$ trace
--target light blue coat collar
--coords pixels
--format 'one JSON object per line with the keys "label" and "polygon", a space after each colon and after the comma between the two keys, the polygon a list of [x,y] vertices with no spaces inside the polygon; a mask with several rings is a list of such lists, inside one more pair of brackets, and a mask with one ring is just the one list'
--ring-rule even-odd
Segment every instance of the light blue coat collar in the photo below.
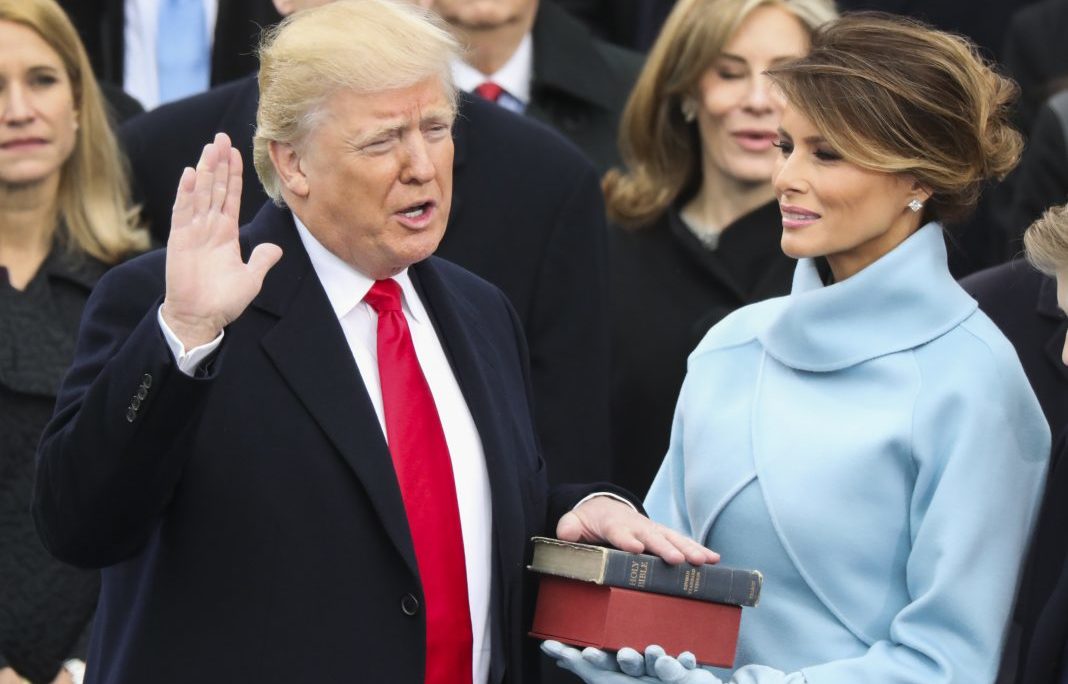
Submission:
{"label": "light blue coat collar", "polygon": [[815,372],[840,370],[880,356],[919,346],[947,332],[974,312],[978,305],[953,279],[947,268],[947,256],[941,225],[929,222],[893,250],[855,275],[841,282],[826,286],[822,283],[813,259],[800,259],[795,272],[792,289],[781,312],[759,336],[766,351],[778,361],[795,369]]}

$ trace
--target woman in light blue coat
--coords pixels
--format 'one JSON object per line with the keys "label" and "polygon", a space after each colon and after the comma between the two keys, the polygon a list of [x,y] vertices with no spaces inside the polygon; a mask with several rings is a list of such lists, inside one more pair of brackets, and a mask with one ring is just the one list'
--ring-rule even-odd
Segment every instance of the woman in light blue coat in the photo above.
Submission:
{"label": "woman in light blue coat", "polygon": [[745,610],[734,671],[689,669],[673,658],[645,659],[626,649],[616,658],[548,644],[546,649],[588,682],[668,681],[770,684],[981,684],[993,681],[1023,554],[1043,484],[1050,443],[1045,420],[1010,344],[948,273],[942,223],[962,218],[975,203],[981,183],[1012,169],[1021,145],[1005,114],[1015,88],[984,65],[966,41],[912,22],[855,14],[817,31],[810,56],[769,70],[786,97],[774,183],[783,218],[782,248],[799,261],[790,295],[743,308],[713,328],[691,355],[675,418],[669,451],[645,503],[650,516],[719,550],[725,564],[762,569],[766,578],[760,607]]}

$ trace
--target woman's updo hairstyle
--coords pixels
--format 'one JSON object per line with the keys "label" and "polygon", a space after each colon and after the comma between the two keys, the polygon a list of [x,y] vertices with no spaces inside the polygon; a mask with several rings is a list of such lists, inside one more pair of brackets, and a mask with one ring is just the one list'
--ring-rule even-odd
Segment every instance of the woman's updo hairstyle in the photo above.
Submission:
{"label": "woman's updo hairstyle", "polygon": [[847,160],[870,170],[909,174],[933,193],[924,210],[924,219],[951,223],[966,218],[976,205],[984,181],[1003,178],[1017,164],[1022,148],[1022,137],[1009,123],[1009,108],[1019,92],[1016,84],[996,73],[967,39],[931,28],[920,22],[882,13],[868,12],[846,15],[821,27],[813,36],[812,49],[806,57],[770,69],[768,75],[778,84],[790,105],[810,120],[831,146]]}

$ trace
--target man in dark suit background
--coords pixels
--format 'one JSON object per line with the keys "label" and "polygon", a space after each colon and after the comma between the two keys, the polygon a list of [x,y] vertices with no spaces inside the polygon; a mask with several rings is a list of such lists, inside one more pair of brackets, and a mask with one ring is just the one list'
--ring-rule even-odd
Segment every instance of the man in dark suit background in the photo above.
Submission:
{"label": "man in dark suit background", "polygon": [[[221,0],[216,2],[214,29],[211,42],[210,86],[216,86],[255,72],[257,68],[255,48],[259,41],[261,29],[277,22],[281,18],[269,0]],[[134,91],[127,82],[126,65],[126,27],[131,11],[137,12],[139,2],[144,5],[144,0],[58,0],[78,30],[98,79],[111,83],[130,92]],[[156,105],[155,101],[142,102],[148,109]],[[147,0],[158,3],[165,0]]]}
{"label": "man in dark suit background", "polygon": [[[517,312],[528,342],[538,434],[553,483],[600,480],[609,476],[609,358],[604,207],[596,171],[576,148],[547,127],[464,93],[460,95],[460,111],[454,126],[453,202],[448,228],[436,254],[469,269],[502,289]],[[197,96],[165,105],[124,125],[119,137],[130,160],[134,194],[155,238],[162,243],[167,239],[174,188],[183,168],[195,161],[204,140],[225,131],[242,154],[245,172],[241,196],[240,223],[250,222],[267,198],[252,166],[252,143],[259,92],[255,77],[247,77]],[[323,2],[319,0],[287,1],[278,7],[284,14]]]}
{"label": "man in dark suit background", "polygon": [[[424,0],[448,22],[461,43],[469,47],[463,61],[457,60],[453,70],[454,79],[461,89],[473,92],[477,90],[503,106],[549,124],[572,141],[588,156],[600,173],[620,163],[617,141],[619,117],[642,64],[641,55],[595,38],[582,23],[549,0]],[[484,83],[493,83],[486,91]]]}
{"label": "man in dark suit background", "polygon": [[[543,531],[661,554],[672,562],[715,560],[712,553],[647,520],[601,487],[548,488],[532,425],[523,338],[513,311],[497,288],[431,254],[442,237],[450,207],[453,102],[445,64],[458,47],[443,29],[411,5],[368,0],[333,4],[293,17],[265,50],[254,162],[269,194],[286,206],[268,205],[238,234],[241,158],[222,133],[181,180],[167,249],[118,266],[101,281],[87,305],[74,361],[41,444],[34,512],[45,546],[67,562],[102,568],[102,591],[89,656],[89,684],[221,682],[528,682],[529,591],[524,581],[525,542]],[[434,449],[409,449],[412,439],[438,442]]]}

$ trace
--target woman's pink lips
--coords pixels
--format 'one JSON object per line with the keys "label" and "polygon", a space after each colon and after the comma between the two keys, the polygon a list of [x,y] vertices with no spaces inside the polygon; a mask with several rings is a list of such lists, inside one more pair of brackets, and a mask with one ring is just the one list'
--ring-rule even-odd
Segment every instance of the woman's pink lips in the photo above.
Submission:
{"label": "woman's pink lips", "polygon": [[821,218],[819,214],[797,206],[789,205],[780,205],[780,211],[782,215],[782,225],[786,228],[801,228],[813,224]]}
{"label": "woman's pink lips", "polygon": [[749,130],[741,130],[731,133],[732,136],[742,148],[748,151],[759,152],[764,152],[771,148],[778,137],[777,133],[771,131]]}
{"label": "woman's pink lips", "polygon": [[46,141],[44,139],[36,138],[25,138],[23,139],[11,140],[0,144],[0,149],[9,150],[14,150],[37,147],[45,145]]}

